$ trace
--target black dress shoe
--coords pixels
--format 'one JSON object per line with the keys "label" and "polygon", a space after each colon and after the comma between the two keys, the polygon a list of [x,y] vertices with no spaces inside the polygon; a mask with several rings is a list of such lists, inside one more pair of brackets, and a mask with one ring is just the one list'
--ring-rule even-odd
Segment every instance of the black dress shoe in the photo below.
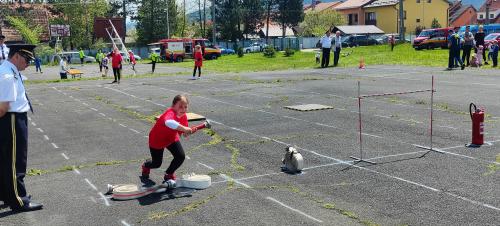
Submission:
{"label": "black dress shoe", "polygon": [[43,205],[38,203],[32,202],[29,203],[24,205],[24,206],[17,208],[12,208],[13,211],[22,212],[34,211],[39,210],[43,208]]}

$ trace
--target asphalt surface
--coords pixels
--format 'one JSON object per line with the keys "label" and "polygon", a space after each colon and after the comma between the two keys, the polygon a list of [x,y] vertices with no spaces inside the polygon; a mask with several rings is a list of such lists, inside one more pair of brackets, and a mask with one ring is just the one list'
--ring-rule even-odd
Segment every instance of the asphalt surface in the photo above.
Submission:
{"label": "asphalt surface", "polygon": [[[500,155],[498,148],[500,138],[498,93],[500,85],[497,70],[444,71],[440,68],[389,66],[369,66],[365,71],[352,68],[337,68],[230,74],[211,74],[195,81],[189,80],[189,75],[178,75],[124,79],[121,84],[109,84],[109,80],[29,84],[27,88],[35,108],[35,114],[30,114],[29,167],[33,175],[26,178],[27,189],[34,199],[45,204],[44,210],[27,213],[11,213],[8,208],[0,209],[0,225],[290,225],[499,225],[500,219]],[[213,185],[207,189],[195,191],[192,196],[172,199],[160,194],[129,201],[114,201],[103,195],[107,184],[140,183],[140,165],[149,155],[147,136],[152,124],[148,121],[167,107],[175,94],[188,93],[190,100],[190,111],[204,115],[213,122],[214,136],[203,131],[181,141],[188,157],[178,172],[179,176],[186,173],[210,174]],[[430,146],[430,114],[431,92],[367,98],[362,99],[363,157],[378,164],[353,163],[349,156],[359,157],[358,102],[358,80],[363,95],[431,89],[431,75],[435,78],[433,137],[432,146],[444,153],[431,152],[422,157],[427,151],[415,145]],[[463,145],[471,141],[471,124],[468,109],[470,101],[486,108],[485,139],[489,143],[479,148],[468,148]],[[280,167],[286,145],[295,145],[305,158],[305,170],[299,175],[282,174]],[[287,110],[284,106],[313,103],[333,106],[335,109],[305,112]],[[31,80],[57,78],[56,72],[34,73],[31,67],[25,74]],[[164,170],[172,158],[167,151],[161,170],[152,170],[151,180],[161,182]],[[166,72],[187,70],[163,64],[160,70]],[[94,65],[85,65],[84,71],[96,70]]]}

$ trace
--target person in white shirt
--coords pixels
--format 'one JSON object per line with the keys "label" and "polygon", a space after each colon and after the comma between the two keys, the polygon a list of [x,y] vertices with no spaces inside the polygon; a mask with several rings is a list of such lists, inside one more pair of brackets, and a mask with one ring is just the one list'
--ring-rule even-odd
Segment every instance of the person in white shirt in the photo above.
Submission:
{"label": "person in white shirt", "polygon": [[60,75],[61,79],[67,79],[68,67],[67,69],[66,57],[62,56],[60,61],[59,64],[60,71]]}
{"label": "person in white shirt", "polygon": [[3,62],[3,61],[7,60],[9,52],[9,48],[4,44],[5,37],[4,35],[0,35],[0,66]]}
{"label": "person in white shirt", "polygon": [[321,39],[320,41],[322,49],[322,54],[321,67],[323,68],[328,67],[330,58],[330,53],[331,49],[332,41],[331,31],[329,29]]}
{"label": "person in white shirt", "polygon": [[43,205],[33,201],[27,192],[24,181],[26,175],[28,151],[28,121],[27,112],[33,110],[24,86],[23,80],[26,79],[21,73],[29,66],[29,62],[35,58],[33,52],[35,45],[17,44],[15,45],[9,45],[10,53],[0,67],[0,169],[0,200],[10,207],[15,212],[21,211],[22,212],[42,209]]}
{"label": "person in white shirt", "polygon": [[340,33],[341,35],[340,31],[337,31],[335,37],[334,36],[333,41],[334,61],[334,66],[335,68],[338,64],[340,54],[342,47],[341,38]]}

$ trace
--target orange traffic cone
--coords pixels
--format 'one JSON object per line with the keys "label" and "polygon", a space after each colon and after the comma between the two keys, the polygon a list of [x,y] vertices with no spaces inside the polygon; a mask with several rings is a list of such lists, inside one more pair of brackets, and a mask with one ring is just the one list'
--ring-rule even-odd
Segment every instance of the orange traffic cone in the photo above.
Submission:
{"label": "orange traffic cone", "polygon": [[361,57],[360,60],[359,65],[359,69],[365,69],[365,64],[364,57]]}

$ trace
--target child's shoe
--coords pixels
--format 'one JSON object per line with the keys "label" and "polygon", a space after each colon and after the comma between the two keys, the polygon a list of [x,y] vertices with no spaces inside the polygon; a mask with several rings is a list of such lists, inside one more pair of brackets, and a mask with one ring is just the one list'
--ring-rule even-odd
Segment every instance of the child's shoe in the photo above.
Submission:
{"label": "child's shoe", "polygon": [[165,174],[164,177],[164,181],[173,180],[175,181],[176,179],[175,173],[171,173],[173,174]]}
{"label": "child's shoe", "polygon": [[142,166],[142,177],[147,179],[148,177],[149,179],[150,169],[150,168],[145,167],[144,163]]}
{"label": "child's shoe", "polygon": [[163,187],[167,189],[172,189],[176,188],[176,184],[175,180],[168,179],[170,180],[167,180],[162,183],[162,187]]}

